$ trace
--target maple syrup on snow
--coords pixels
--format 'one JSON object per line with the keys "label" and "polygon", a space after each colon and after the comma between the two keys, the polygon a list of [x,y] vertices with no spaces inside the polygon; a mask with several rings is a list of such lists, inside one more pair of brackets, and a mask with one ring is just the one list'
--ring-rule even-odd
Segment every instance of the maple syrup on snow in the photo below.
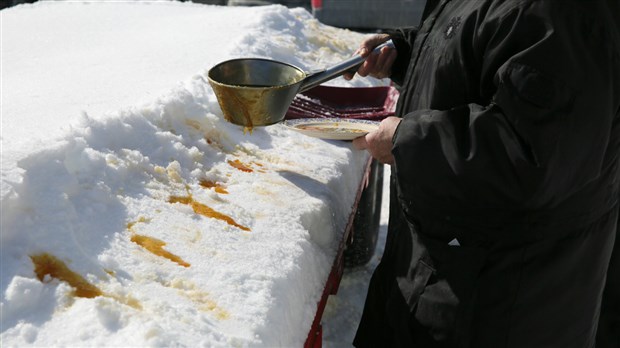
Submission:
{"label": "maple syrup on snow", "polygon": [[204,179],[203,179],[198,182],[201,187],[209,189],[212,188],[218,193],[223,194],[228,194],[228,192],[225,188],[224,186],[220,185],[215,182]]}
{"label": "maple syrup on snow", "polygon": [[250,228],[243,226],[239,224],[230,217],[226,215],[216,211],[208,206],[204,204],[197,202],[190,196],[171,196],[168,201],[170,203],[179,203],[183,204],[190,205],[196,214],[202,215],[206,217],[218,219],[226,222],[230,225],[237,227],[245,231],[250,231]]}
{"label": "maple syrup on snow", "polygon": [[38,279],[43,282],[46,275],[67,283],[75,289],[73,294],[77,297],[92,298],[103,295],[102,291],[98,288],[90,283],[79,274],[69,269],[63,261],[50,254],[44,253],[32,255],[30,257],[34,265],[34,270]]}
{"label": "maple syrup on snow", "polygon": [[178,256],[171,253],[163,249],[166,244],[164,241],[154,238],[142,235],[134,234],[131,237],[131,241],[141,246],[146,249],[150,252],[154,254],[168,259],[184,267],[190,267],[190,264],[186,262]]}
{"label": "maple syrup on snow", "polygon": [[237,159],[233,161],[231,160],[228,161],[228,164],[237,169],[246,172],[253,172],[253,169],[244,164],[240,161]]}

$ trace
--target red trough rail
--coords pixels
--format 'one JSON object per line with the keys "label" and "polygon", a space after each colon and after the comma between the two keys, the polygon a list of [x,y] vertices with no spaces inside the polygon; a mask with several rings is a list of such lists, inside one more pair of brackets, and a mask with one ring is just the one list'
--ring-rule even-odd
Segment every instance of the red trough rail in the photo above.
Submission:
{"label": "red trough rail", "polygon": [[[353,88],[318,86],[297,96],[293,101],[286,115],[286,119],[309,118],[329,118],[333,117],[361,119],[380,120],[394,114],[395,108],[399,93],[394,87],[371,87]],[[351,212],[330,273],[327,280],[320,300],[317,305],[317,311],[303,348],[322,348],[322,329],[321,320],[329,295],[336,294],[344,271],[344,250],[353,228],[353,224],[360,199],[364,190],[368,184],[372,159],[370,157],[364,170],[364,176],[359,186],[353,208]]]}

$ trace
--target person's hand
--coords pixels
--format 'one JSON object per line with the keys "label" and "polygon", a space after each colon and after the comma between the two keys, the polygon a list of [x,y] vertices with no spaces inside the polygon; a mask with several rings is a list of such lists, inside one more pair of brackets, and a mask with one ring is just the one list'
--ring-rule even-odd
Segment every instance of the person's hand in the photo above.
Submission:
{"label": "person's hand", "polygon": [[353,145],[360,150],[368,150],[372,157],[385,164],[392,165],[394,162],[394,158],[391,151],[393,146],[392,141],[395,131],[401,120],[401,118],[396,117],[388,117],[381,122],[378,129],[365,135],[366,136],[359,137],[353,140]]}
{"label": "person's hand", "polygon": [[[370,76],[381,79],[391,76],[391,68],[397,56],[396,48],[390,47],[385,47],[377,54],[371,54],[374,48],[390,39],[389,34],[376,34],[363,41],[360,48],[354,53],[367,58],[358,69],[357,72],[362,77]],[[351,80],[355,74],[348,72],[342,75],[347,80]]]}

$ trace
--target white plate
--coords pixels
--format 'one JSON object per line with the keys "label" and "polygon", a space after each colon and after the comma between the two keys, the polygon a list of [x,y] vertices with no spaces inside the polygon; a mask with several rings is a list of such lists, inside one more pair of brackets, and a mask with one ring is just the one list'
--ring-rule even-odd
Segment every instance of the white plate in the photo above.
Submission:
{"label": "white plate", "polygon": [[309,136],[323,139],[340,140],[352,140],[356,138],[378,129],[380,122],[375,121],[339,118],[305,118],[301,119],[286,120],[284,124],[296,131]]}

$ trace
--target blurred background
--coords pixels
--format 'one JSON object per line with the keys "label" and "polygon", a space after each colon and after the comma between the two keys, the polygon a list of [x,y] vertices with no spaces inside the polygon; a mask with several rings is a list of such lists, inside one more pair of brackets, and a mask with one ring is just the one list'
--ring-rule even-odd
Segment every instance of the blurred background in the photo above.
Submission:
{"label": "blurred background", "polygon": [[[279,4],[289,7],[303,7],[321,22],[328,25],[365,32],[377,32],[398,27],[409,27],[418,25],[426,0],[193,0],[192,2],[212,5],[231,6],[261,6]],[[31,3],[37,0],[0,0],[0,9],[25,3]],[[136,1],[150,1],[148,0],[132,0]]]}

